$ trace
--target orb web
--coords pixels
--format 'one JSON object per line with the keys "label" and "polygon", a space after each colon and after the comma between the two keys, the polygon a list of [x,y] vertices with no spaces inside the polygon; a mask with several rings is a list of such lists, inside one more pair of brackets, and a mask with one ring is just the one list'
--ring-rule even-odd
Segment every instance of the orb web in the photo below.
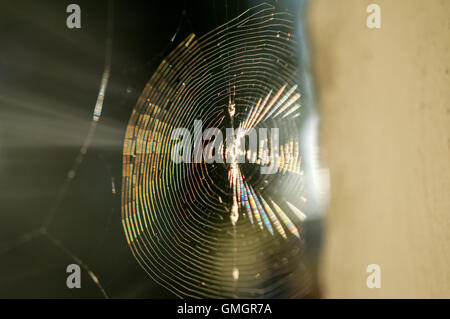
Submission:
{"label": "orb web", "polygon": [[[298,70],[293,18],[287,12],[280,13],[266,3],[255,7],[199,38],[192,34],[179,44],[161,63],[145,87],[132,113],[126,132],[123,156],[122,221],[129,246],[137,261],[154,280],[180,297],[249,298],[302,297],[308,292],[310,280],[302,261],[303,243],[302,222],[305,218],[301,158],[299,150],[300,139],[301,97],[297,81]],[[185,128],[191,133],[195,131],[195,121],[201,121],[203,129],[214,127],[219,128],[225,137],[227,128],[239,129],[244,134],[253,128],[278,129],[278,135],[258,139],[258,149],[253,152],[245,145],[240,154],[236,143],[220,143],[218,153],[223,154],[223,162],[196,161],[176,163],[171,156],[178,141],[171,136],[176,128]],[[209,141],[200,138],[200,150],[192,150],[192,157],[203,153]],[[273,174],[262,174],[261,167],[275,167]],[[245,163],[236,161],[238,154],[245,157]],[[279,141],[279,147],[275,146],[275,136]]]}

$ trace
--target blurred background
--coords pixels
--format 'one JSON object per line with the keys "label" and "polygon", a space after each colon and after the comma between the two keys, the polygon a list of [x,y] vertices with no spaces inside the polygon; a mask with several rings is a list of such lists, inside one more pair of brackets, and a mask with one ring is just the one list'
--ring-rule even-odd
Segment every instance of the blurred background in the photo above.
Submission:
{"label": "blurred background", "polygon": [[[322,280],[326,297],[364,298],[369,297],[450,298],[450,125],[450,2],[435,0],[366,1],[350,0],[336,2],[315,0],[310,2],[308,18],[318,102],[321,114],[321,139],[323,147],[328,151],[328,165],[330,169],[331,197],[326,223],[326,238],[323,251]],[[366,268],[368,264],[377,264],[381,267],[382,289],[368,289],[366,285]],[[365,10],[369,3],[379,4],[381,11],[381,29],[368,29],[365,24],[368,14]]]}
{"label": "blurred background", "polygon": [[[172,294],[152,281],[136,262],[129,250],[122,229],[120,214],[120,192],[123,138],[130,114],[144,86],[165,55],[190,33],[204,34],[259,1],[138,1],[134,2],[114,1],[114,12],[111,71],[102,117],[88,150],[66,190],[64,186],[88,132],[105,64],[105,51],[108,35],[108,1],[75,1],[82,9],[82,29],[66,28],[66,7],[73,1],[19,1],[0,4],[0,297],[102,298],[103,294],[89,276],[82,276],[82,289],[66,289],[66,267],[77,257],[94,271],[108,295],[117,298],[173,298]],[[299,19],[304,19],[320,123],[321,152],[330,176],[330,203],[324,219],[324,239],[320,257],[318,285],[313,297],[349,298],[408,297],[450,297],[450,120],[449,92],[450,42],[450,1],[418,0],[377,1],[351,0],[339,1],[314,0],[308,2],[304,16],[294,12]],[[366,267],[370,264],[380,264],[382,283],[381,289],[368,289]],[[366,7],[375,2],[381,7],[381,29],[368,29]],[[299,8],[298,1],[269,1],[281,10]],[[50,215],[48,230],[54,237],[41,236],[39,231]]]}

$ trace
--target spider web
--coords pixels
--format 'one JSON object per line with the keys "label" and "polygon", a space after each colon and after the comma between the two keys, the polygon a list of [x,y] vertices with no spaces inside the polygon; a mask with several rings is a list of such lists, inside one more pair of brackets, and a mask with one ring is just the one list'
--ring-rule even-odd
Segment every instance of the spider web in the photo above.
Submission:
{"label": "spider web", "polygon": [[[101,57],[104,63],[100,86],[97,95],[96,101],[92,101],[94,105],[90,110],[89,114],[83,114],[82,125],[85,136],[82,143],[72,158],[72,164],[64,173],[64,180],[52,200],[49,208],[41,219],[39,226],[11,240],[7,240],[0,244],[0,259],[11,258],[19,248],[31,243],[43,247],[47,245],[63,254],[72,262],[80,265],[87,274],[90,281],[105,299],[111,295],[105,287],[104,280],[111,281],[111,279],[101,274],[107,274],[103,267],[91,267],[85,253],[78,253],[83,250],[76,242],[76,238],[69,239],[62,229],[67,229],[67,222],[73,222],[75,217],[69,217],[66,210],[68,199],[77,200],[72,192],[74,188],[86,188],[86,193],[93,193],[91,200],[95,200],[96,195],[91,186],[82,185],[83,176],[90,173],[83,170],[83,165],[87,160],[97,162],[97,167],[102,167],[102,172],[96,173],[94,179],[102,179],[101,186],[109,185],[108,194],[103,194],[110,206],[106,219],[96,220],[94,224],[99,223],[106,224],[102,234],[97,234],[96,242],[91,243],[91,255],[99,254],[104,255],[106,250],[114,254],[114,250],[108,247],[108,238],[106,234],[113,226],[114,222],[118,217],[120,206],[120,175],[110,169],[111,158],[93,145],[102,144],[103,141],[96,141],[96,133],[102,126],[104,97],[110,92],[111,88],[107,90],[112,66],[114,2],[109,0],[107,8],[107,32],[104,52]],[[167,41],[167,46],[163,48],[159,54],[154,55],[152,62],[157,63],[170,52],[174,45],[181,42],[184,38],[183,33],[187,27],[192,32],[192,24],[185,8],[179,14],[177,27]],[[85,218],[77,222],[81,228],[86,226],[86,231],[99,232],[90,226]],[[225,7],[228,20],[229,4],[226,0]],[[91,118],[89,125],[85,124],[87,118]],[[77,232],[76,236],[83,236],[84,233]],[[105,141],[110,143],[122,143],[122,139],[118,142]],[[57,130],[65,131],[64,125]],[[92,220],[97,218],[93,212]],[[136,93],[131,87],[131,93]],[[64,270],[63,275],[67,276]],[[121,236],[120,240],[125,240]],[[65,284],[65,280],[61,283]]]}

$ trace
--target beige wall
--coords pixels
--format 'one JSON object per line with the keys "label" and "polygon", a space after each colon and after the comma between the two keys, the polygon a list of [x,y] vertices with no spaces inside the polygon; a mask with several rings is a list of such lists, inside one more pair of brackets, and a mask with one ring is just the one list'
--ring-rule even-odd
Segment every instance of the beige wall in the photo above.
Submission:
{"label": "beige wall", "polygon": [[[316,78],[318,101],[322,113],[321,138],[328,153],[331,183],[331,202],[326,222],[327,230],[321,276],[325,297],[450,297],[450,54],[450,0],[378,0],[374,1],[352,0],[339,1],[313,0],[310,5],[309,27],[311,35],[313,64]],[[370,31],[365,24],[367,14],[365,10],[369,3],[378,3],[381,7],[382,29]],[[366,266],[372,263],[380,264],[382,271],[382,289],[368,289],[366,285]]]}

